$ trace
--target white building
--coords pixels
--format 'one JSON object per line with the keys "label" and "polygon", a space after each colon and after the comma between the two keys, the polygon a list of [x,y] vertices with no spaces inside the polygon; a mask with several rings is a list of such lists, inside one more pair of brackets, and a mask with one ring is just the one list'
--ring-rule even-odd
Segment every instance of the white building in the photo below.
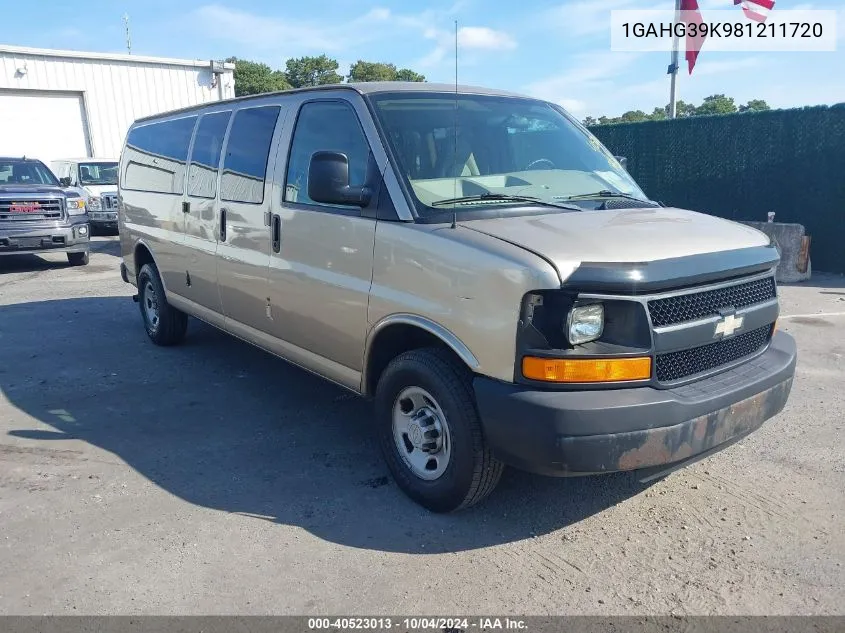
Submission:
{"label": "white building", "polygon": [[54,159],[74,157],[118,158],[128,127],[136,118],[234,96],[234,65],[217,62],[145,57],[130,55],[39,49],[0,45],[0,155],[23,155],[39,158],[46,163]]}

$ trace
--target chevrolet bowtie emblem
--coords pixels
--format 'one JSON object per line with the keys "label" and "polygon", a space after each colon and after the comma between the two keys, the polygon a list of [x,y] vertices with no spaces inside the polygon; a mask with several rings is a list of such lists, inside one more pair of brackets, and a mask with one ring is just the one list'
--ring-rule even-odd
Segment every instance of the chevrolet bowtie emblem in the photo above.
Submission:
{"label": "chevrolet bowtie emblem", "polygon": [[716,325],[714,337],[721,335],[728,337],[732,335],[742,327],[744,319],[742,316],[728,315],[721,319]]}

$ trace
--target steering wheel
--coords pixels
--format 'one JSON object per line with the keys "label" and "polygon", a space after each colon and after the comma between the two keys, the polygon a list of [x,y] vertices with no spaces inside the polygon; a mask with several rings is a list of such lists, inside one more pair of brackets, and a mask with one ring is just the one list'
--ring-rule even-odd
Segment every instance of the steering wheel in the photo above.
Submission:
{"label": "steering wheel", "polygon": [[556,169],[556,165],[550,160],[546,158],[542,158],[534,160],[527,165],[526,170],[530,170],[535,169],[537,165],[544,164],[549,166],[546,168]]}

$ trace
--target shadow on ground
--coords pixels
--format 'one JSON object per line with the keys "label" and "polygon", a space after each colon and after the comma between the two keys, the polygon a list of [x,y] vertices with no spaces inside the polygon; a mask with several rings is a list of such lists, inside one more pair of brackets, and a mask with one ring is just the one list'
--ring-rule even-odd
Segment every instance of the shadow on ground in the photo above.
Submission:
{"label": "shadow on ground", "polygon": [[13,405],[46,426],[41,429],[12,429],[7,433],[19,439],[63,449],[62,440],[79,439],[113,454],[166,491],[193,504],[301,527],[328,541],[361,548],[418,553],[460,551],[524,539],[572,524],[627,499],[646,488],[627,474],[578,479],[550,479],[507,470],[501,484],[484,505],[453,515],[432,515],[410,501],[392,483],[372,435],[370,404],[328,383],[194,320],[184,345],[173,348],[157,348],[146,339],[135,304],[123,296],[49,301],[4,306],[0,312],[0,345],[7,361],[0,365],[0,388]]}

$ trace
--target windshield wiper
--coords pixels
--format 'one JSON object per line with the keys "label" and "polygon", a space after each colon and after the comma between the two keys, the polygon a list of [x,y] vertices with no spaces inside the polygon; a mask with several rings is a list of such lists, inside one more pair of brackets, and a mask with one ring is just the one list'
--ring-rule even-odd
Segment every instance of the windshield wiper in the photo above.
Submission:
{"label": "windshield wiper", "polygon": [[486,201],[495,202],[499,201],[510,202],[524,202],[575,211],[580,211],[584,210],[575,205],[569,205],[562,203],[555,202],[531,196],[523,196],[506,194],[490,193],[440,200],[431,203],[431,206],[442,206],[452,204],[457,204],[471,202],[482,202]]}
{"label": "windshield wiper", "polygon": [[572,200],[576,200],[596,198],[622,198],[644,202],[650,202],[650,200],[644,199],[628,194],[610,191],[611,190],[602,190],[597,192],[577,195],[564,197],[562,199],[567,201]]}

